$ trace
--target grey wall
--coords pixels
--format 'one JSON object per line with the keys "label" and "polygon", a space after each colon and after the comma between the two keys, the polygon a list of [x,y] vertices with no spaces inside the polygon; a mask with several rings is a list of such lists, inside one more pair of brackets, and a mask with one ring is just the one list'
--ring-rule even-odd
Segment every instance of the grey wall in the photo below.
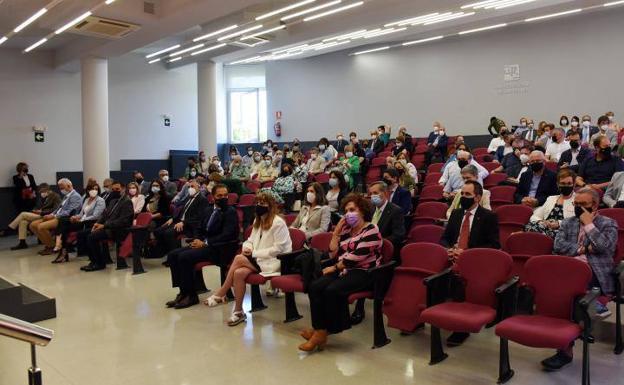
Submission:
{"label": "grey wall", "polygon": [[[338,130],[346,132],[353,130],[362,134],[382,123],[389,123],[394,127],[405,123],[413,135],[424,136],[436,119],[442,121],[450,133],[484,134],[490,117],[494,115],[504,118],[510,124],[515,124],[523,114],[538,120],[558,121],[560,113],[573,114],[589,113],[595,118],[608,110],[614,110],[619,121],[624,121],[623,93],[624,43],[624,10],[616,9],[611,11],[558,19],[547,22],[518,26],[466,36],[446,38],[426,45],[407,47],[352,57],[344,51],[309,59],[272,62],[266,64],[269,128],[273,125],[275,111],[283,111],[281,140],[291,140],[295,137],[305,140],[312,140],[324,135],[333,138]],[[504,65],[520,64],[520,81],[504,82]]]}
{"label": "grey wall", "polygon": [[[82,160],[80,74],[54,70],[52,66],[53,56],[45,50],[26,55],[16,50],[1,49],[0,57],[0,187],[12,185],[11,179],[16,162],[27,161],[38,182],[54,182],[56,171],[82,171]],[[197,149],[197,86],[196,65],[190,65],[168,71],[161,66],[148,66],[140,56],[130,54],[109,60],[109,109],[111,170],[119,170],[121,159],[167,159],[169,149]],[[34,143],[32,125],[46,125],[48,129],[44,143]],[[172,127],[164,127],[162,114],[172,115]]]}

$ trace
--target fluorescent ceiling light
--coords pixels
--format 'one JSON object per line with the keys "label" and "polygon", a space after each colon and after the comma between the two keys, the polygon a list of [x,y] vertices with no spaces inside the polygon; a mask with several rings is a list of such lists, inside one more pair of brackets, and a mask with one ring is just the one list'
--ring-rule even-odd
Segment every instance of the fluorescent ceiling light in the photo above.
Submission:
{"label": "fluorescent ceiling light", "polygon": [[154,57],[159,55],[176,49],[180,47],[181,46],[180,44],[176,44],[176,45],[169,47],[151,54],[147,55],[146,58],[147,59]]}
{"label": "fluorescent ceiling light", "polygon": [[351,36],[356,35],[363,33],[366,33],[367,31],[366,29],[362,29],[357,31],[348,33],[343,35],[336,36],[331,38],[324,39],[323,42],[324,42],[341,39],[342,38],[347,38]]}
{"label": "fluorescent ceiling light", "polygon": [[105,3],[107,5],[109,5],[115,1],[116,0],[106,0]]}
{"label": "fluorescent ceiling light", "polygon": [[300,2],[278,9],[273,11],[262,15],[256,18],[255,20],[260,20],[291,10],[314,2],[317,0],[305,0]]}
{"label": "fluorescent ceiling light", "polygon": [[182,59],[182,57],[178,57],[174,58],[168,61],[168,63],[172,63],[178,61]]}
{"label": "fluorescent ceiling light", "polygon": [[485,27],[474,29],[464,31],[457,33],[460,35],[468,34],[478,32],[483,31],[500,28],[507,26],[506,22],[501,24],[499,24]]}
{"label": "fluorescent ceiling light", "polygon": [[427,22],[440,19],[443,19],[451,16],[455,14],[452,12],[446,12],[444,13],[421,18],[415,21],[408,22],[399,24],[399,26],[408,25],[414,26],[419,25],[423,25]]}
{"label": "fluorescent ceiling light", "polygon": [[161,58],[157,58],[157,59],[152,60],[147,63],[150,64],[151,64],[161,61]]}
{"label": "fluorescent ceiling light", "polygon": [[310,13],[326,8],[339,4],[343,1],[341,0],[336,0],[323,4],[304,10],[285,16],[281,18],[281,21],[285,21]]}
{"label": "fluorescent ceiling light", "polygon": [[229,63],[230,65],[241,64],[256,60],[261,58],[261,56],[255,56],[255,57],[244,59]]}
{"label": "fluorescent ceiling light", "polygon": [[419,44],[431,41],[438,40],[444,38],[444,36],[442,35],[440,36],[436,36],[434,37],[417,40],[403,43],[402,45],[404,46],[408,46],[412,45]]}
{"label": "fluorescent ceiling light", "polygon": [[179,51],[177,51],[169,55],[169,57],[173,57],[178,56],[187,52],[192,51],[199,48],[203,47],[206,44],[201,43],[190,47],[188,48],[183,49]]}
{"label": "fluorescent ceiling light", "polygon": [[274,54],[281,54],[283,53],[295,51],[302,50],[310,45],[306,44],[302,44],[304,45],[301,45],[286,49],[284,49],[274,52]]}
{"label": "fluorescent ceiling light", "polygon": [[219,38],[218,41],[221,41],[240,36],[252,31],[254,31],[263,27],[262,23],[253,27],[248,28]]}
{"label": "fluorescent ceiling light", "polygon": [[381,36],[389,34],[403,31],[407,29],[406,27],[398,29],[392,29],[384,30],[371,34],[369,34],[362,36],[366,39]]}
{"label": "fluorescent ceiling light", "polygon": [[351,54],[354,55],[358,55],[375,52],[386,50],[390,49],[390,46],[386,46],[378,48],[362,51]]}
{"label": "fluorescent ceiling light", "polygon": [[424,23],[425,26],[439,23],[470,16],[475,15],[475,12],[466,13],[460,12],[461,13],[452,14],[446,17],[431,20]]}
{"label": "fluorescent ceiling light", "polygon": [[206,39],[234,29],[238,28],[238,25],[231,25],[231,26],[221,29],[193,39],[193,42],[195,42]]}
{"label": "fluorescent ceiling light", "polygon": [[502,9],[508,8],[514,6],[530,3],[535,1],[537,0],[507,0],[507,1],[495,4],[496,5],[487,6],[486,9],[490,9],[493,8],[497,10]]}
{"label": "fluorescent ceiling light", "polygon": [[88,17],[92,15],[92,12],[88,11],[68,23],[62,27],[55,31],[55,34],[60,34],[66,30],[72,27]]}
{"label": "fluorescent ceiling light", "polygon": [[314,49],[317,51],[333,47],[344,44],[350,43],[352,41],[348,40],[343,41],[325,44]]}
{"label": "fluorescent ceiling light", "polygon": [[583,10],[581,9],[573,9],[575,10],[571,10],[552,14],[536,17],[525,19],[525,22],[529,22],[546,19],[565,15],[581,12]]}
{"label": "fluorescent ceiling light", "polygon": [[358,2],[354,3],[344,6],[327,11],[314,15],[308,17],[304,19],[304,22],[315,20],[329,15],[343,11],[363,5],[364,4],[363,0]]}
{"label": "fluorescent ceiling light", "polygon": [[624,0],[620,1],[617,1],[603,4],[604,7],[614,6],[615,5],[624,4]]}
{"label": "fluorescent ceiling light", "polygon": [[286,28],[286,25],[280,25],[280,26],[261,31],[250,35],[243,36],[240,40],[246,40],[259,36],[273,32]]}
{"label": "fluorescent ceiling light", "polygon": [[192,56],[198,55],[203,53],[221,48],[227,45],[228,44],[223,43],[221,44],[215,45],[211,47],[206,48],[195,52],[191,53],[191,57]]}
{"label": "fluorescent ceiling light", "polygon": [[423,19],[425,19],[439,15],[438,11],[437,13],[433,13],[425,15],[402,20],[394,22],[384,25],[384,27],[392,27],[390,26],[409,24],[415,23]]}
{"label": "fluorescent ceiling light", "polygon": [[49,39],[46,38],[44,38],[25,49],[24,52],[27,53],[33,50],[43,44]]}
{"label": "fluorescent ceiling light", "polygon": [[14,33],[18,33],[44,14],[48,11],[46,8],[42,8],[37,12],[17,27],[13,30]]}
{"label": "fluorescent ceiling light", "polygon": [[5,36],[4,35],[1,39],[0,37],[0,45],[4,43],[4,42],[8,40],[9,39]]}

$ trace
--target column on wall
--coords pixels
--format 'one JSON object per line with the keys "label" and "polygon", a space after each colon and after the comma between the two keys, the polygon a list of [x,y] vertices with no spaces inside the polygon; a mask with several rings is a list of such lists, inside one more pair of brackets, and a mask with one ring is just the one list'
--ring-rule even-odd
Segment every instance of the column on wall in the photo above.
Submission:
{"label": "column on wall", "polygon": [[218,133],[219,119],[218,107],[219,101],[219,90],[220,92],[219,82],[222,82],[222,65],[208,61],[198,63],[197,73],[198,79],[198,138],[199,150],[203,150],[209,155],[217,154]]}
{"label": "column on wall", "polygon": [[109,148],[108,92],[108,60],[94,57],[88,57],[81,60],[81,89],[82,111],[83,176],[86,184],[87,178],[93,177],[101,184],[104,179],[110,177]]}

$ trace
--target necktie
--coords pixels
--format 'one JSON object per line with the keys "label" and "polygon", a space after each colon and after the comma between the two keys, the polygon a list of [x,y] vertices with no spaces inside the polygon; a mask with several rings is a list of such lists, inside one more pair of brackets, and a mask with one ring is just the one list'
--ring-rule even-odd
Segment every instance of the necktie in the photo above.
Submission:
{"label": "necktie", "polygon": [[464,250],[468,248],[470,232],[470,220],[471,212],[467,211],[465,214],[463,222],[460,231],[460,233],[458,241],[458,248]]}
{"label": "necktie", "polygon": [[528,137],[527,140],[529,141],[533,141],[533,129],[529,129]]}
{"label": "necktie", "polygon": [[210,233],[211,228],[216,218],[218,210],[215,208],[207,224],[206,229],[207,232]]}
{"label": "necktie", "polygon": [[372,221],[373,224],[377,225],[381,216],[381,210],[378,208],[377,207],[373,216]]}

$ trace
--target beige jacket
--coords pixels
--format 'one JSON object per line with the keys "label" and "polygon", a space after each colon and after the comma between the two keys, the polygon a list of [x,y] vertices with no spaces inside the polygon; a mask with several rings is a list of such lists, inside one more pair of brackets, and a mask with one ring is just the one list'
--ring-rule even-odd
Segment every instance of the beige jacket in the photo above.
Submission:
{"label": "beige jacket", "polygon": [[[330,223],[330,217],[331,215],[329,206],[316,206],[313,211],[309,214],[310,206],[304,205],[301,209],[298,216],[292,224],[291,227],[304,231],[308,239],[317,234],[328,231]],[[307,219],[305,223],[302,222],[307,215]]]}

